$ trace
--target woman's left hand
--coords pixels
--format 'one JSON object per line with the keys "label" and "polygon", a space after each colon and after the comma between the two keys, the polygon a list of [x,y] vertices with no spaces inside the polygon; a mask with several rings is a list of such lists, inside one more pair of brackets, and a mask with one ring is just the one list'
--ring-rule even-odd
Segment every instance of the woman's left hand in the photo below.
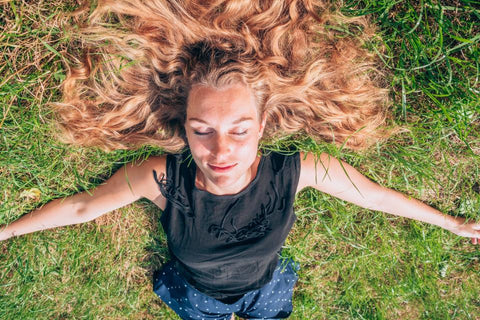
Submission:
{"label": "woman's left hand", "polygon": [[453,233],[460,236],[466,237],[470,237],[472,242],[472,244],[480,244],[480,223],[474,223],[472,222],[468,223],[464,223],[465,219],[461,218],[456,218],[459,220],[459,224],[457,226],[450,230]]}

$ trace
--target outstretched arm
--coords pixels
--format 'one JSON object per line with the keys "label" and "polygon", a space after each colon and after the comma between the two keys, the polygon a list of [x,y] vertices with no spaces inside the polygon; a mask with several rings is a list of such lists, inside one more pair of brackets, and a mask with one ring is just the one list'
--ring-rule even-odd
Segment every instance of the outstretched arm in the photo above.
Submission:
{"label": "outstretched arm", "polygon": [[165,172],[165,157],[153,157],[139,165],[129,164],[121,168],[110,178],[106,182],[94,189],[62,199],[55,199],[42,207],[27,214],[5,227],[0,227],[0,241],[11,237],[46,229],[86,222],[94,219],[106,213],[129,204],[143,197],[150,199],[163,209],[165,202],[159,191],[152,174],[152,170],[159,172]]}
{"label": "outstretched arm", "polygon": [[452,232],[460,236],[471,237],[474,244],[478,242],[480,238],[480,223],[465,223],[465,219],[458,217],[449,216],[415,199],[407,197],[401,193],[381,186],[373,182],[361,174],[351,166],[346,163],[328,155],[323,153],[317,160],[312,154],[307,154],[307,156],[302,158],[301,165],[301,172],[298,191],[308,186],[312,187],[336,197],[353,203],[365,208],[384,212],[436,225]]}

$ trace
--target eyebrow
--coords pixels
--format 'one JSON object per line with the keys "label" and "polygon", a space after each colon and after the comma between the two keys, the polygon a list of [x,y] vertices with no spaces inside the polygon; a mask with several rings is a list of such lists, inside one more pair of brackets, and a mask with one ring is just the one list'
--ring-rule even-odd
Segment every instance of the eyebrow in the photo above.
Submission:
{"label": "eyebrow", "polygon": [[[246,121],[251,121],[255,120],[251,117],[242,117],[232,122],[232,124],[237,124]],[[199,118],[192,117],[187,119],[189,120],[187,121],[196,121],[205,124],[209,124],[206,121]]]}

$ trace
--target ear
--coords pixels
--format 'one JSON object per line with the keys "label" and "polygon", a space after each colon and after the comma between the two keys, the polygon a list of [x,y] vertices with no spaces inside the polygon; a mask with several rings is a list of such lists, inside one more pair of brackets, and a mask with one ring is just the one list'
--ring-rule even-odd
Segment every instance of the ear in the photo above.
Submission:
{"label": "ear", "polygon": [[262,116],[260,124],[259,138],[261,138],[263,135],[266,124],[266,121],[267,115],[265,110],[262,114]]}

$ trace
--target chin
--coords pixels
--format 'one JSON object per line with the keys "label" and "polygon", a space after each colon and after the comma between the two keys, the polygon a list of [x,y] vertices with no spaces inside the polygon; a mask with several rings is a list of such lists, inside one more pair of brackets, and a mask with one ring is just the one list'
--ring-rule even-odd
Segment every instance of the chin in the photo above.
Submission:
{"label": "chin", "polygon": [[227,187],[235,183],[240,178],[237,176],[233,176],[221,175],[219,176],[214,174],[211,179],[217,186],[222,187]]}

